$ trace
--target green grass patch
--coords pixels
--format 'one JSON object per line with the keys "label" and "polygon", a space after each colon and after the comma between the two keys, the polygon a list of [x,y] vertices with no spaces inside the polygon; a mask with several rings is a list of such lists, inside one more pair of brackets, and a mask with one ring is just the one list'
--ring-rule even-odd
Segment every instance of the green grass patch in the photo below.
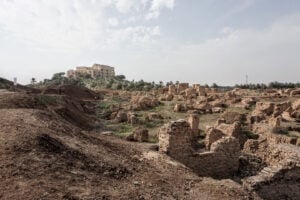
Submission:
{"label": "green grass patch", "polygon": [[106,110],[110,108],[111,106],[116,105],[118,105],[116,103],[104,101],[102,101],[97,104],[97,108],[104,110]]}
{"label": "green grass patch", "polygon": [[108,128],[114,132],[117,136],[124,137],[128,136],[133,130],[134,127],[129,124],[125,123],[122,123],[118,124],[113,124],[107,125]]}
{"label": "green grass patch", "polygon": [[291,137],[300,138],[300,133],[296,131],[289,131],[287,135],[287,136]]}
{"label": "green grass patch", "polygon": [[149,141],[147,142],[152,143],[158,143],[159,141],[157,137],[158,136],[154,136],[150,135],[149,137]]}
{"label": "green grass patch", "polygon": [[243,133],[245,134],[248,139],[258,139],[259,137],[259,135],[254,133],[250,131],[244,131]]}
{"label": "green grass patch", "polygon": [[216,113],[212,114],[206,114],[200,115],[200,119],[199,128],[202,130],[206,130],[206,126],[213,126],[216,122],[218,118],[219,118],[221,114],[219,113]]}
{"label": "green grass patch", "polygon": [[283,135],[288,135],[289,133],[290,132],[286,129],[288,128],[282,127],[275,127],[272,129],[272,133]]}

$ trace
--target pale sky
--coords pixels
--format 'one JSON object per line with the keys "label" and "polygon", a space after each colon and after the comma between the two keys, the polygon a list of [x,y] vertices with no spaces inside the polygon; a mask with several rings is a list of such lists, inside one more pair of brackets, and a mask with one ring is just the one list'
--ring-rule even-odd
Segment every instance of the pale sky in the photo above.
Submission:
{"label": "pale sky", "polygon": [[162,81],[176,81],[205,84],[210,84],[214,82],[221,85],[232,85],[245,82],[246,73],[250,82],[267,83],[271,81],[292,82],[300,82],[300,0],[294,0],[0,0],[0,76],[11,80],[16,76],[21,83],[29,83],[31,78],[35,77],[38,81],[51,77],[53,73],[64,72],[77,66],[90,66],[95,63],[110,65],[116,67],[116,74],[124,74],[129,80]]}

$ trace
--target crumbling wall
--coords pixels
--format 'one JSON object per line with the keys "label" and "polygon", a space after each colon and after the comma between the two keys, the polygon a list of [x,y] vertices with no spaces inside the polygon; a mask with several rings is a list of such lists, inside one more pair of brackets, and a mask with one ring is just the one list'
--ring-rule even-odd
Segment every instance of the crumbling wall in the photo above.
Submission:
{"label": "crumbling wall", "polygon": [[195,134],[199,133],[199,126],[200,120],[199,115],[195,114],[191,114],[188,119],[188,121],[190,125],[190,127],[194,133],[197,133]]}
{"label": "crumbling wall", "polygon": [[264,138],[262,138],[258,140],[248,140],[245,144],[243,150],[244,153],[251,154],[255,155],[263,159],[269,166],[278,164],[280,162],[287,159],[300,157],[300,149],[294,145],[281,143],[277,143],[272,137]]}
{"label": "crumbling wall", "polygon": [[240,147],[239,143],[237,139],[232,137],[223,137],[217,141],[211,144],[211,150],[207,152],[201,153],[198,152],[193,149],[193,132],[188,122],[184,120],[179,120],[177,121],[173,121],[165,125],[160,129],[159,134],[159,151],[167,154],[171,157],[175,159],[189,167],[194,171],[201,176],[210,176],[216,178],[227,178],[232,176],[238,169],[239,163]]}
{"label": "crumbling wall", "polygon": [[246,136],[242,133],[242,129],[241,124],[240,122],[234,122],[233,124],[229,124],[221,123],[213,127],[209,127],[206,131],[205,145],[208,150],[210,149],[210,145],[214,142],[218,140],[224,136],[233,137],[239,140],[240,146],[242,146],[246,140]]}
{"label": "crumbling wall", "polygon": [[193,133],[188,122],[184,120],[179,120],[177,121],[173,121],[163,126],[159,131],[159,150],[180,161],[185,162],[188,156],[192,154],[193,152],[192,145],[193,137]]}
{"label": "crumbling wall", "polygon": [[239,143],[237,139],[232,137],[222,137],[221,139],[215,142],[211,146],[211,151],[206,152],[194,154],[189,161],[188,166],[195,171],[198,175],[203,176],[209,176],[215,178],[225,178],[232,177],[238,170],[239,165],[240,147]]}
{"label": "crumbling wall", "polygon": [[177,94],[179,94],[185,90],[189,88],[189,83],[179,83],[177,86]]}
{"label": "crumbling wall", "polygon": [[168,94],[171,95],[175,95],[176,93],[176,85],[169,85],[168,90]]}
{"label": "crumbling wall", "polygon": [[271,137],[267,137],[259,140],[250,140],[246,142],[244,147],[243,152],[260,157],[268,166],[256,175],[243,179],[243,184],[249,191],[254,191],[258,194],[265,199],[300,199],[300,149],[295,146],[290,144],[278,143]]}
{"label": "crumbling wall", "polygon": [[280,163],[274,166],[267,167],[262,170],[258,175],[247,178],[243,181],[243,186],[249,190],[253,190],[260,196],[264,199],[276,200],[287,199],[297,200],[300,199],[300,168],[299,161],[290,159]]}

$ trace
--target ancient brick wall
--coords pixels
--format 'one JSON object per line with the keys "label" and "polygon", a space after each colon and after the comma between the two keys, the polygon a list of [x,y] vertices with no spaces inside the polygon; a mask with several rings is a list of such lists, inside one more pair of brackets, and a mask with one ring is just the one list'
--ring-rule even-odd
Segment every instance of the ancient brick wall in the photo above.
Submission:
{"label": "ancient brick wall", "polygon": [[239,143],[237,139],[232,137],[223,137],[219,140],[211,144],[211,150],[203,153],[199,153],[192,148],[193,144],[193,132],[188,122],[184,120],[177,120],[179,121],[174,121],[167,124],[162,127],[159,132],[159,150],[189,167],[194,171],[201,176],[210,176],[216,178],[227,178],[232,176],[238,169],[239,163],[240,147]]}

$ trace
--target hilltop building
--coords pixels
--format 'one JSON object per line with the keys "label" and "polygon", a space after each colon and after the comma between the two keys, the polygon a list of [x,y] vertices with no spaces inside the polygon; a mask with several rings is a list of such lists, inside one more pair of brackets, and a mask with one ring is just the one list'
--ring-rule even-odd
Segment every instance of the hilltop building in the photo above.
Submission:
{"label": "hilltop building", "polygon": [[99,77],[104,78],[111,78],[115,76],[115,71],[114,67],[109,66],[105,65],[98,64],[94,64],[92,67],[80,66],[76,67],[75,71],[74,69],[67,71],[67,76],[71,78],[75,78],[81,76],[90,76],[91,78],[95,78]]}

